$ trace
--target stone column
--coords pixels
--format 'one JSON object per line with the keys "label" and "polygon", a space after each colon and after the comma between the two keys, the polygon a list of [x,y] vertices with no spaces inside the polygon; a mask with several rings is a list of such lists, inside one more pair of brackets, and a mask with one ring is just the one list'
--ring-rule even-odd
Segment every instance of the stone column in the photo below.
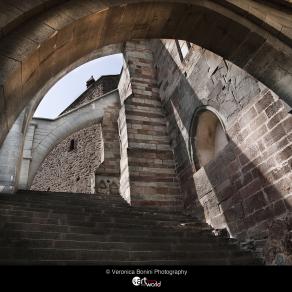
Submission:
{"label": "stone column", "polygon": [[32,150],[33,142],[35,131],[37,124],[31,122],[27,128],[27,132],[25,136],[23,151],[23,155],[22,157],[20,171],[18,188],[22,190],[26,190],[29,188],[28,185],[28,181],[30,165],[32,158]]}
{"label": "stone column", "polygon": [[19,116],[10,130],[3,143],[0,147],[0,192],[7,193],[13,193],[17,190],[18,179],[20,164],[20,153],[22,153],[23,137],[23,123],[25,116],[25,110],[19,115]]}
{"label": "stone column", "polygon": [[117,123],[120,106],[121,105],[117,104],[113,106],[110,106],[106,109],[103,117],[102,126],[102,133],[104,146],[103,152],[104,157],[102,158],[103,162],[102,163],[95,173],[95,183],[96,193],[101,193],[109,195],[116,195],[118,194],[120,175],[120,146],[118,129],[118,125]]}

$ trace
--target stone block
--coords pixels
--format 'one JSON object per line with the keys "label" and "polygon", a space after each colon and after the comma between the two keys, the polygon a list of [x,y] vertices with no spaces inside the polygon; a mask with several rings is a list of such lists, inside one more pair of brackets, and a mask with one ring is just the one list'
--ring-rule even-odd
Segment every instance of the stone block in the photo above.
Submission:
{"label": "stone block", "polygon": [[244,200],[243,203],[244,208],[244,212],[246,215],[251,214],[260,209],[264,208],[267,204],[267,203],[262,192],[260,191]]}
{"label": "stone block", "polygon": [[271,129],[275,126],[277,125],[283,120],[287,117],[287,113],[284,111],[282,110],[279,112],[273,117],[268,121],[267,125],[269,129]]}
{"label": "stone block", "polygon": [[213,188],[213,187],[208,177],[204,168],[202,168],[196,172],[193,177],[194,179],[195,187],[199,198],[201,198],[208,194],[208,193],[212,192]]}
{"label": "stone block", "polygon": [[255,107],[258,113],[260,113],[265,110],[273,103],[274,103],[274,98],[271,92],[267,92],[255,105]]}
{"label": "stone block", "polygon": [[241,220],[244,216],[244,211],[241,203],[238,203],[232,206],[232,207],[228,209],[223,213],[226,219],[227,225],[230,222],[237,221]]}

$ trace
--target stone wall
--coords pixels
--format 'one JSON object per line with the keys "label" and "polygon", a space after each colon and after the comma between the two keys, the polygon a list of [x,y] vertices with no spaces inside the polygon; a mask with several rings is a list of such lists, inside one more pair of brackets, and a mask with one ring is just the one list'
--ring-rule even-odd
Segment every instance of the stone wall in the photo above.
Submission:
{"label": "stone wall", "polygon": [[[36,190],[68,192],[91,193],[101,192],[106,193],[116,193],[119,186],[119,146],[117,122],[117,116],[113,116],[116,111],[116,104],[112,102],[112,97],[105,95],[110,91],[116,89],[120,75],[111,75],[107,76],[103,76],[89,86],[87,90],[83,93],[59,115],[65,119],[63,114],[73,110],[77,113],[82,113],[80,107],[87,103],[90,107],[90,113],[86,113],[88,118],[92,114],[96,117],[95,124],[103,106],[93,102],[103,96],[103,103],[110,101],[108,105],[104,108],[102,125],[98,124],[83,129],[76,132],[68,137],[62,142],[53,148],[40,167],[32,182],[31,189]],[[87,119],[81,116],[72,121],[59,125],[66,132],[66,125],[69,123],[75,123],[80,125]],[[72,139],[76,142],[76,148],[72,151],[68,151]],[[50,133],[54,120],[51,124],[46,126]],[[104,152],[103,145],[105,144],[106,151]],[[100,169],[96,169],[102,164]],[[45,132],[43,128],[41,132]],[[103,159],[106,158],[106,163]]]}
{"label": "stone wall", "polygon": [[[95,189],[94,185],[95,183],[94,174],[99,165],[100,165],[103,154],[103,144],[101,126],[100,124],[94,124],[86,128],[78,131],[69,136],[61,142],[51,151],[42,164],[33,181],[31,188],[33,190],[46,191],[88,193],[92,193],[92,189]],[[75,148],[70,151],[70,146],[73,138],[75,142]]]}
{"label": "stone wall", "polygon": [[85,91],[71,104],[59,115],[61,115],[80,106],[93,100],[117,88],[120,76],[121,75],[110,75],[106,76],[101,77],[88,87],[86,91]]}
{"label": "stone wall", "polygon": [[124,52],[125,64],[119,87],[120,95],[122,106],[119,117],[119,128],[121,143],[121,193],[128,202],[135,206],[149,206],[154,208],[163,209],[181,210],[182,206],[182,200],[175,170],[174,159],[167,132],[165,114],[162,108],[156,80],[156,75],[153,63],[153,55],[149,42],[140,40],[126,43]]}
{"label": "stone wall", "polygon": [[117,103],[107,107],[104,114],[102,123],[103,141],[103,145],[104,149],[103,154],[102,163],[99,167],[95,172],[95,193],[103,193],[109,195],[119,195],[120,177],[120,144],[118,126],[118,118],[120,106],[118,102]]}
{"label": "stone wall", "polygon": [[19,184],[19,189],[28,189],[31,185],[32,181],[44,159],[57,144],[71,134],[88,126],[93,123],[102,122],[104,116],[108,108],[109,107],[115,105],[119,100],[118,90],[113,91],[79,107],[67,113],[60,116],[54,120],[51,120],[39,118],[33,118],[28,128],[34,127],[34,131],[28,131],[25,137],[25,145],[23,155]]}
{"label": "stone wall", "polygon": [[20,155],[22,152],[22,141],[24,134],[24,121],[26,113],[26,109],[24,109],[17,119],[14,124],[11,128],[4,142],[0,147],[0,192],[11,193],[15,192],[19,177],[20,159]]}
{"label": "stone wall", "polygon": [[[160,94],[167,116],[169,133],[176,160],[176,168],[185,200],[186,210],[207,221],[215,228],[227,228],[231,235],[241,239],[252,238],[260,240],[268,237],[270,224],[277,218],[285,217],[291,211],[292,201],[291,143],[292,125],[292,117],[286,104],[257,80],[230,62],[212,53],[197,46],[193,45],[185,59],[181,61],[175,41],[165,40],[161,41],[155,40],[152,44]],[[196,169],[192,157],[191,135],[195,113],[201,108],[214,110],[222,121],[225,126],[229,142],[216,158],[200,169]]]}

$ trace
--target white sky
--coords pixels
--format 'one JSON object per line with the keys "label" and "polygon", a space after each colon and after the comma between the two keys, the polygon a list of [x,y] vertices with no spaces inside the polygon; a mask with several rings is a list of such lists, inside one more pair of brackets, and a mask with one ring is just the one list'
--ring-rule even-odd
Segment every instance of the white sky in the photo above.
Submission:
{"label": "white sky", "polygon": [[37,109],[33,117],[38,117],[54,119],[83,92],[86,90],[86,81],[93,75],[96,81],[102,75],[120,74],[123,62],[123,58],[122,54],[116,54],[110,56],[99,58],[84,64],[70,72],[57,82],[47,93],[42,100]]}

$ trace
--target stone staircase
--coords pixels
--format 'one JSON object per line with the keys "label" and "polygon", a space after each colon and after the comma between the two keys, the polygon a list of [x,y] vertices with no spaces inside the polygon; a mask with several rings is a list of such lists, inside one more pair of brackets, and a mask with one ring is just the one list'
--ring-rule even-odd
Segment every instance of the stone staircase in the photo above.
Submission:
{"label": "stone staircase", "polygon": [[250,253],[240,249],[236,240],[232,239],[215,237],[207,224],[201,223],[194,219],[175,212],[158,211],[144,207],[131,207],[118,196],[112,197],[101,195],[54,193],[45,193],[28,191],[15,194],[1,194],[0,199],[0,264],[5,265],[99,265],[113,264],[120,265],[251,265],[262,263]]}
{"label": "stone staircase", "polygon": [[[128,188],[129,197],[132,206],[157,208],[159,210],[163,209],[167,211],[178,211],[183,209],[183,200],[182,195],[177,177],[175,161],[173,151],[170,144],[170,140],[167,129],[167,119],[161,102],[153,60],[153,54],[149,44],[142,40],[139,41],[127,42],[124,54],[127,65],[123,67],[128,69],[128,73],[124,73],[124,76],[129,76],[129,81],[121,83],[127,88],[120,89],[120,97],[123,105],[121,110],[119,126],[121,135],[122,144],[122,161],[126,162],[122,165],[122,176],[121,181],[122,193],[126,193]],[[128,85],[130,81],[131,89],[129,94]]]}
{"label": "stone staircase", "polygon": [[[152,96],[143,97],[143,96],[129,98],[125,103],[127,124],[128,126],[128,161],[130,177],[131,193],[131,203],[135,206],[144,206],[155,207],[159,209],[176,210],[182,210],[182,198],[175,170],[175,164],[172,150],[170,145],[166,127],[166,120],[162,110],[161,103],[157,94],[152,93]],[[142,102],[148,102],[147,104]]]}

